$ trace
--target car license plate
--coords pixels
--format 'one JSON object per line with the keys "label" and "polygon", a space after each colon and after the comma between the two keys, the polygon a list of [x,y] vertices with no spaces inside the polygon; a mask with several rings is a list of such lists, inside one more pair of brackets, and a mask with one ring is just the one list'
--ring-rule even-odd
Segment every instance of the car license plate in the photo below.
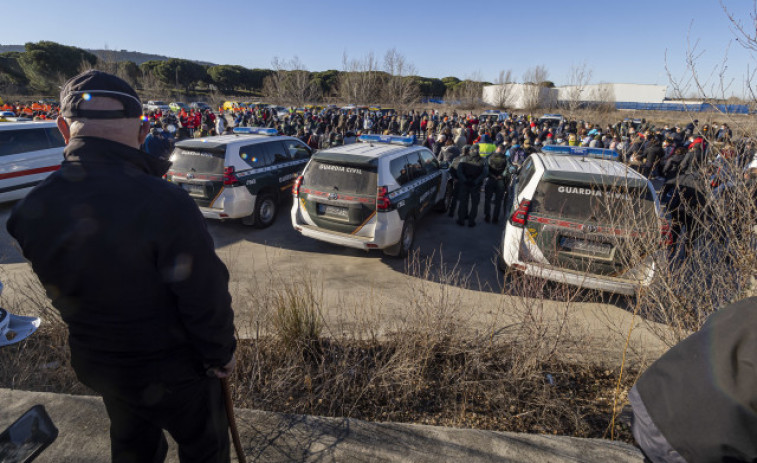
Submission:
{"label": "car license plate", "polygon": [[613,247],[609,244],[589,241],[567,237],[561,237],[560,244],[561,247],[571,252],[575,252],[595,257],[600,257],[609,258]]}
{"label": "car license plate", "polygon": [[204,196],[205,194],[205,189],[203,185],[198,185],[186,183],[181,183],[181,187],[191,195],[199,195]]}
{"label": "car license plate", "polygon": [[344,218],[348,218],[348,208],[344,207],[334,206],[323,204],[318,204],[318,213],[322,215],[326,215],[339,217]]}

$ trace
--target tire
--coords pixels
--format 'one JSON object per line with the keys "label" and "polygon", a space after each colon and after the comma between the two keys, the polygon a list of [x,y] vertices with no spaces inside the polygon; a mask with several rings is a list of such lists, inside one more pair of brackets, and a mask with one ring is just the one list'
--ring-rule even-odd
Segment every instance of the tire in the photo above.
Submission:
{"label": "tire", "polygon": [[253,217],[253,226],[260,229],[266,228],[272,225],[274,222],[278,212],[278,205],[275,196],[271,194],[265,194],[257,198],[255,205],[255,209],[252,215]]}
{"label": "tire", "polygon": [[501,272],[506,273],[509,271],[509,267],[505,261],[502,255],[503,254],[498,253],[496,259],[497,267]]}
{"label": "tire", "polygon": [[395,257],[404,258],[409,254],[413,246],[415,234],[415,218],[412,214],[407,216],[404,222],[399,242],[392,246],[384,250],[384,254]]}

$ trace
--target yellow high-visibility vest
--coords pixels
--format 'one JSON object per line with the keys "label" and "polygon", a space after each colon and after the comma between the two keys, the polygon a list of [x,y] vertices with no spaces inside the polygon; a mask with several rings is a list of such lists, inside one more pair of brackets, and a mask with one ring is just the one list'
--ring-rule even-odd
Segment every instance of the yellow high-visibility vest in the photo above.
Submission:
{"label": "yellow high-visibility vest", "polygon": [[492,143],[478,143],[478,145],[479,153],[480,157],[487,157],[495,152],[496,148],[496,145]]}

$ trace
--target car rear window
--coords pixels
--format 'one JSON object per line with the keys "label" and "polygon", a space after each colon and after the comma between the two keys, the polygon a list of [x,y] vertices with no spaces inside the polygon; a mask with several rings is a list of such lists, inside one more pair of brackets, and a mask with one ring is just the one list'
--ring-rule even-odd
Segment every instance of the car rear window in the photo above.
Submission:
{"label": "car rear window", "polygon": [[656,216],[654,197],[648,188],[639,189],[620,186],[610,187],[601,185],[585,184],[565,184],[553,182],[541,182],[537,187],[529,209],[533,213],[543,213],[553,216],[605,224],[629,226],[633,228],[646,228],[655,222]]}
{"label": "car rear window", "polygon": [[11,155],[48,149],[52,147],[45,128],[35,128],[33,129],[5,130],[0,132],[0,156]]}
{"label": "car rear window", "polygon": [[181,148],[176,148],[170,158],[172,164],[171,170],[177,172],[190,172],[217,174],[222,174],[224,170],[225,151],[209,150],[200,150]]}
{"label": "car rear window", "polygon": [[318,161],[312,161],[304,175],[303,184],[313,188],[339,192],[363,195],[375,195],[377,190],[377,172],[375,167],[369,166],[357,166],[346,164],[341,164],[329,163]]}

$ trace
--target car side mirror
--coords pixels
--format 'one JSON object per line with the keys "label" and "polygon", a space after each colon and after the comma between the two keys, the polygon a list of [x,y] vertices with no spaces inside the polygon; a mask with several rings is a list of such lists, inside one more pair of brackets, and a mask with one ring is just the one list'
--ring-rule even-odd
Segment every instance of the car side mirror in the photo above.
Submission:
{"label": "car side mirror", "polygon": [[33,460],[58,437],[58,431],[42,405],[35,405],[0,434],[0,461],[12,463],[28,462]]}

